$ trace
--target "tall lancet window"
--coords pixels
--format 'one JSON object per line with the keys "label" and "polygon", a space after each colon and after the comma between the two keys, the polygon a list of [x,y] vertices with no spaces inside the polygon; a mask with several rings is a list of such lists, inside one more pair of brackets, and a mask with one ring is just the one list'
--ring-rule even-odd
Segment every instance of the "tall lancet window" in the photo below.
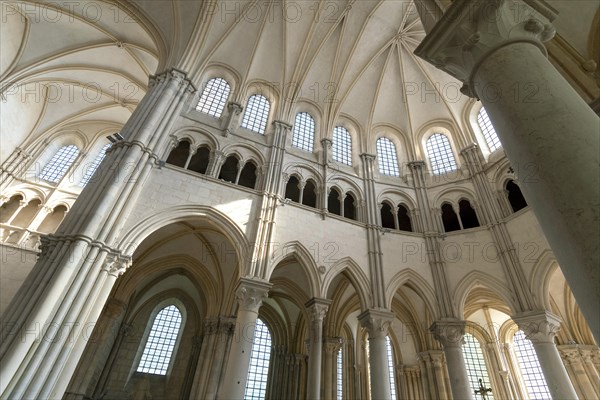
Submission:
{"label": "tall lancet window", "polygon": [[401,175],[400,174],[397,155],[396,148],[393,142],[387,138],[382,137],[377,140],[376,144],[377,156],[379,168],[380,173],[384,175],[393,176],[397,177]]}
{"label": "tall lancet window", "polygon": [[342,400],[343,398],[343,349],[338,350],[337,359],[337,369],[336,367],[337,375],[337,400]]}
{"label": "tall lancet window", "polygon": [[312,152],[314,147],[315,122],[311,115],[305,112],[301,112],[296,115],[292,140],[292,145],[297,148],[299,148],[308,152]]}
{"label": "tall lancet window", "polygon": [[57,151],[48,164],[44,168],[38,178],[54,183],[58,183],[66,173],[76,159],[80,152],[79,148],[74,145],[68,145],[62,147]]}
{"label": "tall lancet window", "polygon": [[395,366],[394,362],[393,351],[390,338],[386,335],[386,348],[387,352],[388,366],[390,386],[391,399],[396,400],[397,398],[396,392],[395,377]]}
{"label": "tall lancet window", "polygon": [[535,350],[530,340],[526,338],[525,334],[520,330],[513,336],[513,342],[514,350],[519,366],[530,400],[545,400],[552,399]]}
{"label": "tall lancet window", "polygon": [[[481,383],[486,388],[490,388],[491,384],[480,343],[475,337],[468,333],[464,335],[463,355],[465,362],[471,390],[473,391],[478,390],[480,385],[479,380],[481,378]],[[493,392],[487,392],[487,396],[488,400],[493,400]]]}
{"label": "tall lancet window", "polygon": [[145,345],[143,353],[137,369],[138,372],[160,375],[166,375],[174,350],[182,323],[182,315],[178,308],[174,305],[169,305],[161,310],[156,316],[153,322],[152,327]]}
{"label": "tall lancet window", "polygon": [[90,180],[97,169],[105,157],[108,149],[110,148],[111,144],[109,143],[104,145],[91,164],[85,166],[85,173],[79,184],[81,187],[85,187]]}
{"label": "tall lancet window", "polygon": [[435,133],[427,140],[426,145],[427,152],[431,165],[432,170],[434,174],[441,174],[453,171],[457,169],[456,161],[448,137],[442,134]]}
{"label": "tall lancet window", "polygon": [[490,151],[493,152],[502,146],[494,128],[485,109],[482,107],[479,112],[477,120],[479,126],[484,136],[486,142]]}
{"label": "tall lancet window", "polygon": [[230,85],[223,78],[213,78],[206,84],[196,108],[199,111],[213,116],[219,119],[225,106],[230,93]]}
{"label": "tall lancet window", "polygon": [[256,326],[251,354],[251,359],[245,391],[244,400],[264,400],[266,395],[267,382],[269,371],[272,342],[271,335],[268,328],[261,319],[257,319]]}
{"label": "tall lancet window", "polygon": [[352,165],[352,141],[351,136],[347,129],[343,127],[339,126],[334,129],[333,133],[332,150],[332,154],[333,160],[350,166]]}
{"label": "tall lancet window", "polygon": [[242,127],[263,135],[265,132],[270,110],[270,103],[263,95],[254,95],[249,98],[248,102],[241,125]]}

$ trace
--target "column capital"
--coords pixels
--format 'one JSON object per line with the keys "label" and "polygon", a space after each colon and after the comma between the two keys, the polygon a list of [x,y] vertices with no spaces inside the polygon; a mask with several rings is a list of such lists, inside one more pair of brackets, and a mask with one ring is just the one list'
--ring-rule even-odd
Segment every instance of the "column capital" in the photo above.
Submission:
{"label": "column capital", "polygon": [[430,329],[435,339],[441,343],[444,348],[458,347],[462,347],[465,331],[466,321],[455,319],[441,319],[443,320],[436,321],[431,325]]}
{"label": "column capital", "polygon": [[582,358],[580,354],[579,350],[577,346],[568,345],[566,346],[558,346],[558,348],[561,358],[566,365],[573,365],[582,363]]}
{"label": "column capital", "polygon": [[341,348],[343,343],[343,339],[340,337],[329,337],[331,338],[326,338],[324,341],[326,353],[334,354],[338,352]]}
{"label": "column capital", "polygon": [[272,286],[270,283],[262,280],[246,278],[241,278],[236,291],[236,297],[240,309],[250,311],[257,312],[263,302],[268,296],[268,292]]}
{"label": "column capital", "polygon": [[131,264],[131,259],[122,257],[117,255],[109,255],[106,260],[102,267],[102,270],[107,272],[110,275],[116,277],[123,275]]}
{"label": "column capital", "polygon": [[360,154],[360,158],[365,162],[373,163],[376,158],[376,156],[372,154],[365,153],[361,153],[363,154]]}
{"label": "column capital", "polygon": [[359,315],[358,319],[363,326],[367,329],[370,338],[385,338],[387,335],[392,322],[396,315],[384,309],[368,309]]}
{"label": "column capital", "polygon": [[311,323],[319,322],[323,321],[327,311],[331,302],[330,300],[317,298],[313,298],[307,302],[305,306],[308,312],[309,318]]}
{"label": "column capital", "polygon": [[229,102],[227,106],[228,109],[230,113],[237,115],[238,115],[243,111],[243,107],[241,104],[234,102]]}
{"label": "column capital", "polygon": [[471,79],[481,63],[496,50],[510,43],[530,43],[536,46],[546,55],[546,50],[542,43],[552,39],[556,32],[551,22],[556,16],[556,11],[540,0],[496,0],[492,1],[474,0],[455,0],[443,15],[440,20],[417,48],[415,54],[464,83],[463,92],[472,97],[476,97],[476,90]]}
{"label": "column capital", "polygon": [[547,311],[532,311],[518,314],[512,317],[512,318],[518,326],[525,334],[527,338],[531,340],[533,344],[544,343],[550,343],[554,344],[554,338],[560,329],[561,319],[557,316]]}

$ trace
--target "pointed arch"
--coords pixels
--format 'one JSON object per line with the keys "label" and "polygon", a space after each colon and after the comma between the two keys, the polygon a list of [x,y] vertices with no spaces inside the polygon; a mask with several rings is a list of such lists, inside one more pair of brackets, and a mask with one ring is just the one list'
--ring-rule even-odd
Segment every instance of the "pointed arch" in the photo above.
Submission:
{"label": "pointed arch", "polygon": [[559,266],[555,257],[551,250],[544,250],[538,258],[533,267],[530,273],[529,280],[529,287],[534,298],[534,299],[542,309],[551,310],[550,289],[550,281],[553,274]]}
{"label": "pointed arch", "polygon": [[408,268],[398,273],[391,278],[386,288],[386,299],[387,307],[391,310],[393,298],[395,294],[402,286],[407,285],[420,296],[427,306],[434,317],[437,318],[440,314],[436,298],[435,292],[427,280],[422,276],[412,269]]}
{"label": "pointed arch", "polygon": [[463,316],[465,311],[465,304],[468,294],[478,285],[483,285],[489,290],[493,291],[497,296],[505,302],[506,306],[510,308],[511,312],[511,315],[519,311],[519,307],[515,302],[511,295],[512,292],[505,283],[498,279],[480,271],[471,271],[461,279],[454,291],[453,299],[454,307],[456,307],[459,316]]}
{"label": "pointed arch", "polygon": [[268,270],[264,279],[270,280],[273,272],[278,265],[283,261],[289,258],[295,258],[303,268],[305,274],[309,284],[309,295],[316,298],[320,292],[320,280],[317,273],[318,267],[313,257],[306,247],[298,241],[286,242],[277,252],[277,255],[270,260]]}
{"label": "pointed arch", "polygon": [[351,257],[344,257],[331,266],[324,277],[322,289],[320,296],[322,298],[326,298],[329,288],[336,276],[345,271],[350,281],[359,297],[361,309],[365,310],[369,308],[371,304],[371,300],[369,280],[358,264]]}

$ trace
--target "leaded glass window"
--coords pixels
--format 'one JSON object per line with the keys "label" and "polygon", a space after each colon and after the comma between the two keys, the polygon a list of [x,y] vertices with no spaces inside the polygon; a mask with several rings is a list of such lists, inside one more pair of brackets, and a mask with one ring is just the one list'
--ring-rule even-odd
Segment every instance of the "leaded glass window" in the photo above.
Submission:
{"label": "leaded glass window", "polygon": [[85,173],[79,184],[81,187],[85,187],[90,180],[104,158],[105,158],[107,150],[110,148],[111,144],[110,143],[104,145],[100,151],[91,164],[87,165],[86,164]]}
{"label": "leaded glass window", "polygon": [[426,146],[428,156],[431,164],[432,170],[434,174],[443,174],[457,169],[456,161],[448,137],[442,134],[436,133],[431,136],[427,141]]}
{"label": "leaded glass window", "polygon": [[60,148],[50,161],[44,168],[39,177],[44,180],[54,183],[58,183],[66,173],[77,157],[80,151],[78,147],[74,145],[68,145]]}
{"label": "leaded glass window", "polygon": [[387,138],[382,137],[377,140],[376,144],[377,156],[379,168],[380,173],[384,175],[393,176],[397,177],[400,175],[397,155],[396,148],[393,142]]}
{"label": "leaded glass window", "polygon": [[244,115],[241,126],[245,128],[264,135],[269,115],[270,105],[269,101],[263,95],[255,95],[250,97]]}
{"label": "leaded glass window", "polygon": [[351,136],[347,129],[343,127],[339,126],[334,128],[333,135],[332,150],[332,154],[333,160],[337,161],[350,166],[352,165],[352,141]]}
{"label": "leaded glass window", "polygon": [[272,343],[271,335],[268,328],[261,319],[257,319],[254,336],[254,340],[251,352],[251,357],[244,397],[244,400],[261,400],[265,399],[266,393]]}
{"label": "leaded glass window", "polygon": [[312,153],[314,146],[315,124],[314,120],[310,114],[303,112],[297,114],[295,121],[293,134],[292,141],[293,146]]}
{"label": "leaded glass window", "polygon": [[386,336],[386,345],[388,364],[389,377],[390,385],[390,389],[391,399],[396,400],[397,396],[396,395],[396,388],[394,376],[395,376],[394,369],[395,371],[393,352],[389,336]]}
{"label": "leaded glass window", "polygon": [[338,400],[342,400],[343,398],[343,351],[341,348],[338,352],[337,359],[337,369],[336,367],[337,375],[337,398]]}
{"label": "leaded glass window", "polygon": [[487,144],[490,151],[493,152],[502,146],[494,128],[485,109],[482,107],[479,112],[477,120],[479,126],[483,134]]}
{"label": "leaded glass window", "polygon": [[[464,337],[464,343],[462,348],[469,381],[472,392],[479,389],[479,379],[481,379],[483,384],[486,388],[490,388],[490,381],[480,343],[475,337],[467,333]],[[487,395],[488,400],[493,400],[493,393],[488,392]]]}
{"label": "leaded glass window", "polygon": [[139,372],[160,375],[166,375],[179,333],[182,321],[182,316],[178,308],[174,305],[169,305],[161,310],[156,316],[154,320],[139,364],[137,370]]}
{"label": "leaded glass window", "polygon": [[535,350],[531,342],[522,331],[518,331],[513,338],[514,350],[521,372],[530,400],[545,400],[552,399]]}
{"label": "leaded glass window", "polygon": [[214,78],[207,83],[196,107],[196,110],[213,116],[219,119],[225,106],[230,93],[230,86],[223,78]]}

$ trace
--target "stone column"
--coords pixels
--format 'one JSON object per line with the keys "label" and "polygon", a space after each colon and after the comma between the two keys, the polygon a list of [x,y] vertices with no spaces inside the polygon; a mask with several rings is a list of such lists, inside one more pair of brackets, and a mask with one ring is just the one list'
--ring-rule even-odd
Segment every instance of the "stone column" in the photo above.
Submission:
{"label": "stone column", "polygon": [[212,355],[209,367],[208,379],[206,383],[205,395],[205,399],[212,399],[216,398],[217,393],[223,371],[223,366],[225,362],[226,348],[235,330],[236,322],[234,318],[220,317],[218,320],[218,325],[214,334],[214,340],[212,343]]}
{"label": "stone column", "polygon": [[584,361],[585,369],[596,392],[600,396],[600,373],[596,368],[593,363],[593,352],[599,349],[595,346],[580,346],[580,350],[583,361]]}
{"label": "stone column", "polygon": [[542,312],[533,312],[523,313],[512,317],[519,327],[531,341],[535,350],[549,389],[553,399],[569,400],[579,399],[571,382],[554,341],[556,335],[560,327],[560,319],[556,316],[546,311]]}
{"label": "stone column", "polygon": [[216,398],[227,400],[243,399],[247,378],[256,325],[256,321],[258,317],[258,311],[264,299],[266,298],[271,285],[263,281],[245,278],[241,278],[237,288],[236,295],[238,302],[238,309],[235,330],[235,336],[230,348],[228,361],[226,367],[224,382]]}
{"label": "stone column", "polygon": [[535,214],[597,341],[600,342],[600,268],[600,225],[597,220],[600,213],[600,152],[599,118],[547,59],[543,42],[550,40],[556,32],[550,22],[555,18],[554,10],[539,0],[509,0],[499,1],[455,0],[435,27],[415,51],[417,55],[465,83],[463,92],[482,101],[513,167],[517,172],[523,193]]}
{"label": "stone column", "polygon": [[360,314],[358,318],[361,324],[367,329],[369,336],[369,359],[371,387],[371,399],[376,400],[384,400],[391,399],[390,384],[386,343],[386,338],[391,323],[395,317],[393,313],[380,309],[369,309]]}
{"label": "stone column", "polygon": [[309,346],[307,394],[307,398],[311,400],[316,400],[321,398],[321,377],[323,329],[323,322],[331,300],[313,298],[306,304],[307,312],[309,316]]}
{"label": "stone column", "polygon": [[558,347],[559,352],[565,366],[571,378],[571,380],[578,395],[587,400],[598,400],[598,396],[595,391],[589,378],[585,370],[582,358],[579,349],[577,345],[564,345]]}
{"label": "stone column", "polygon": [[465,332],[465,321],[454,319],[446,319],[434,322],[430,329],[436,339],[442,344],[448,368],[452,397],[455,399],[473,399],[473,392],[470,386],[467,374],[466,367],[462,351],[463,340]]}
{"label": "stone column", "polygon": [[230,102],[228,105],[228,109],[229,113],[228,117],[225,121],[225,129],[223,129],[223,136],[227,136],[236,130],[239,125],[239,119],[241,112],[242,114],[243,107],[240,103]]}

